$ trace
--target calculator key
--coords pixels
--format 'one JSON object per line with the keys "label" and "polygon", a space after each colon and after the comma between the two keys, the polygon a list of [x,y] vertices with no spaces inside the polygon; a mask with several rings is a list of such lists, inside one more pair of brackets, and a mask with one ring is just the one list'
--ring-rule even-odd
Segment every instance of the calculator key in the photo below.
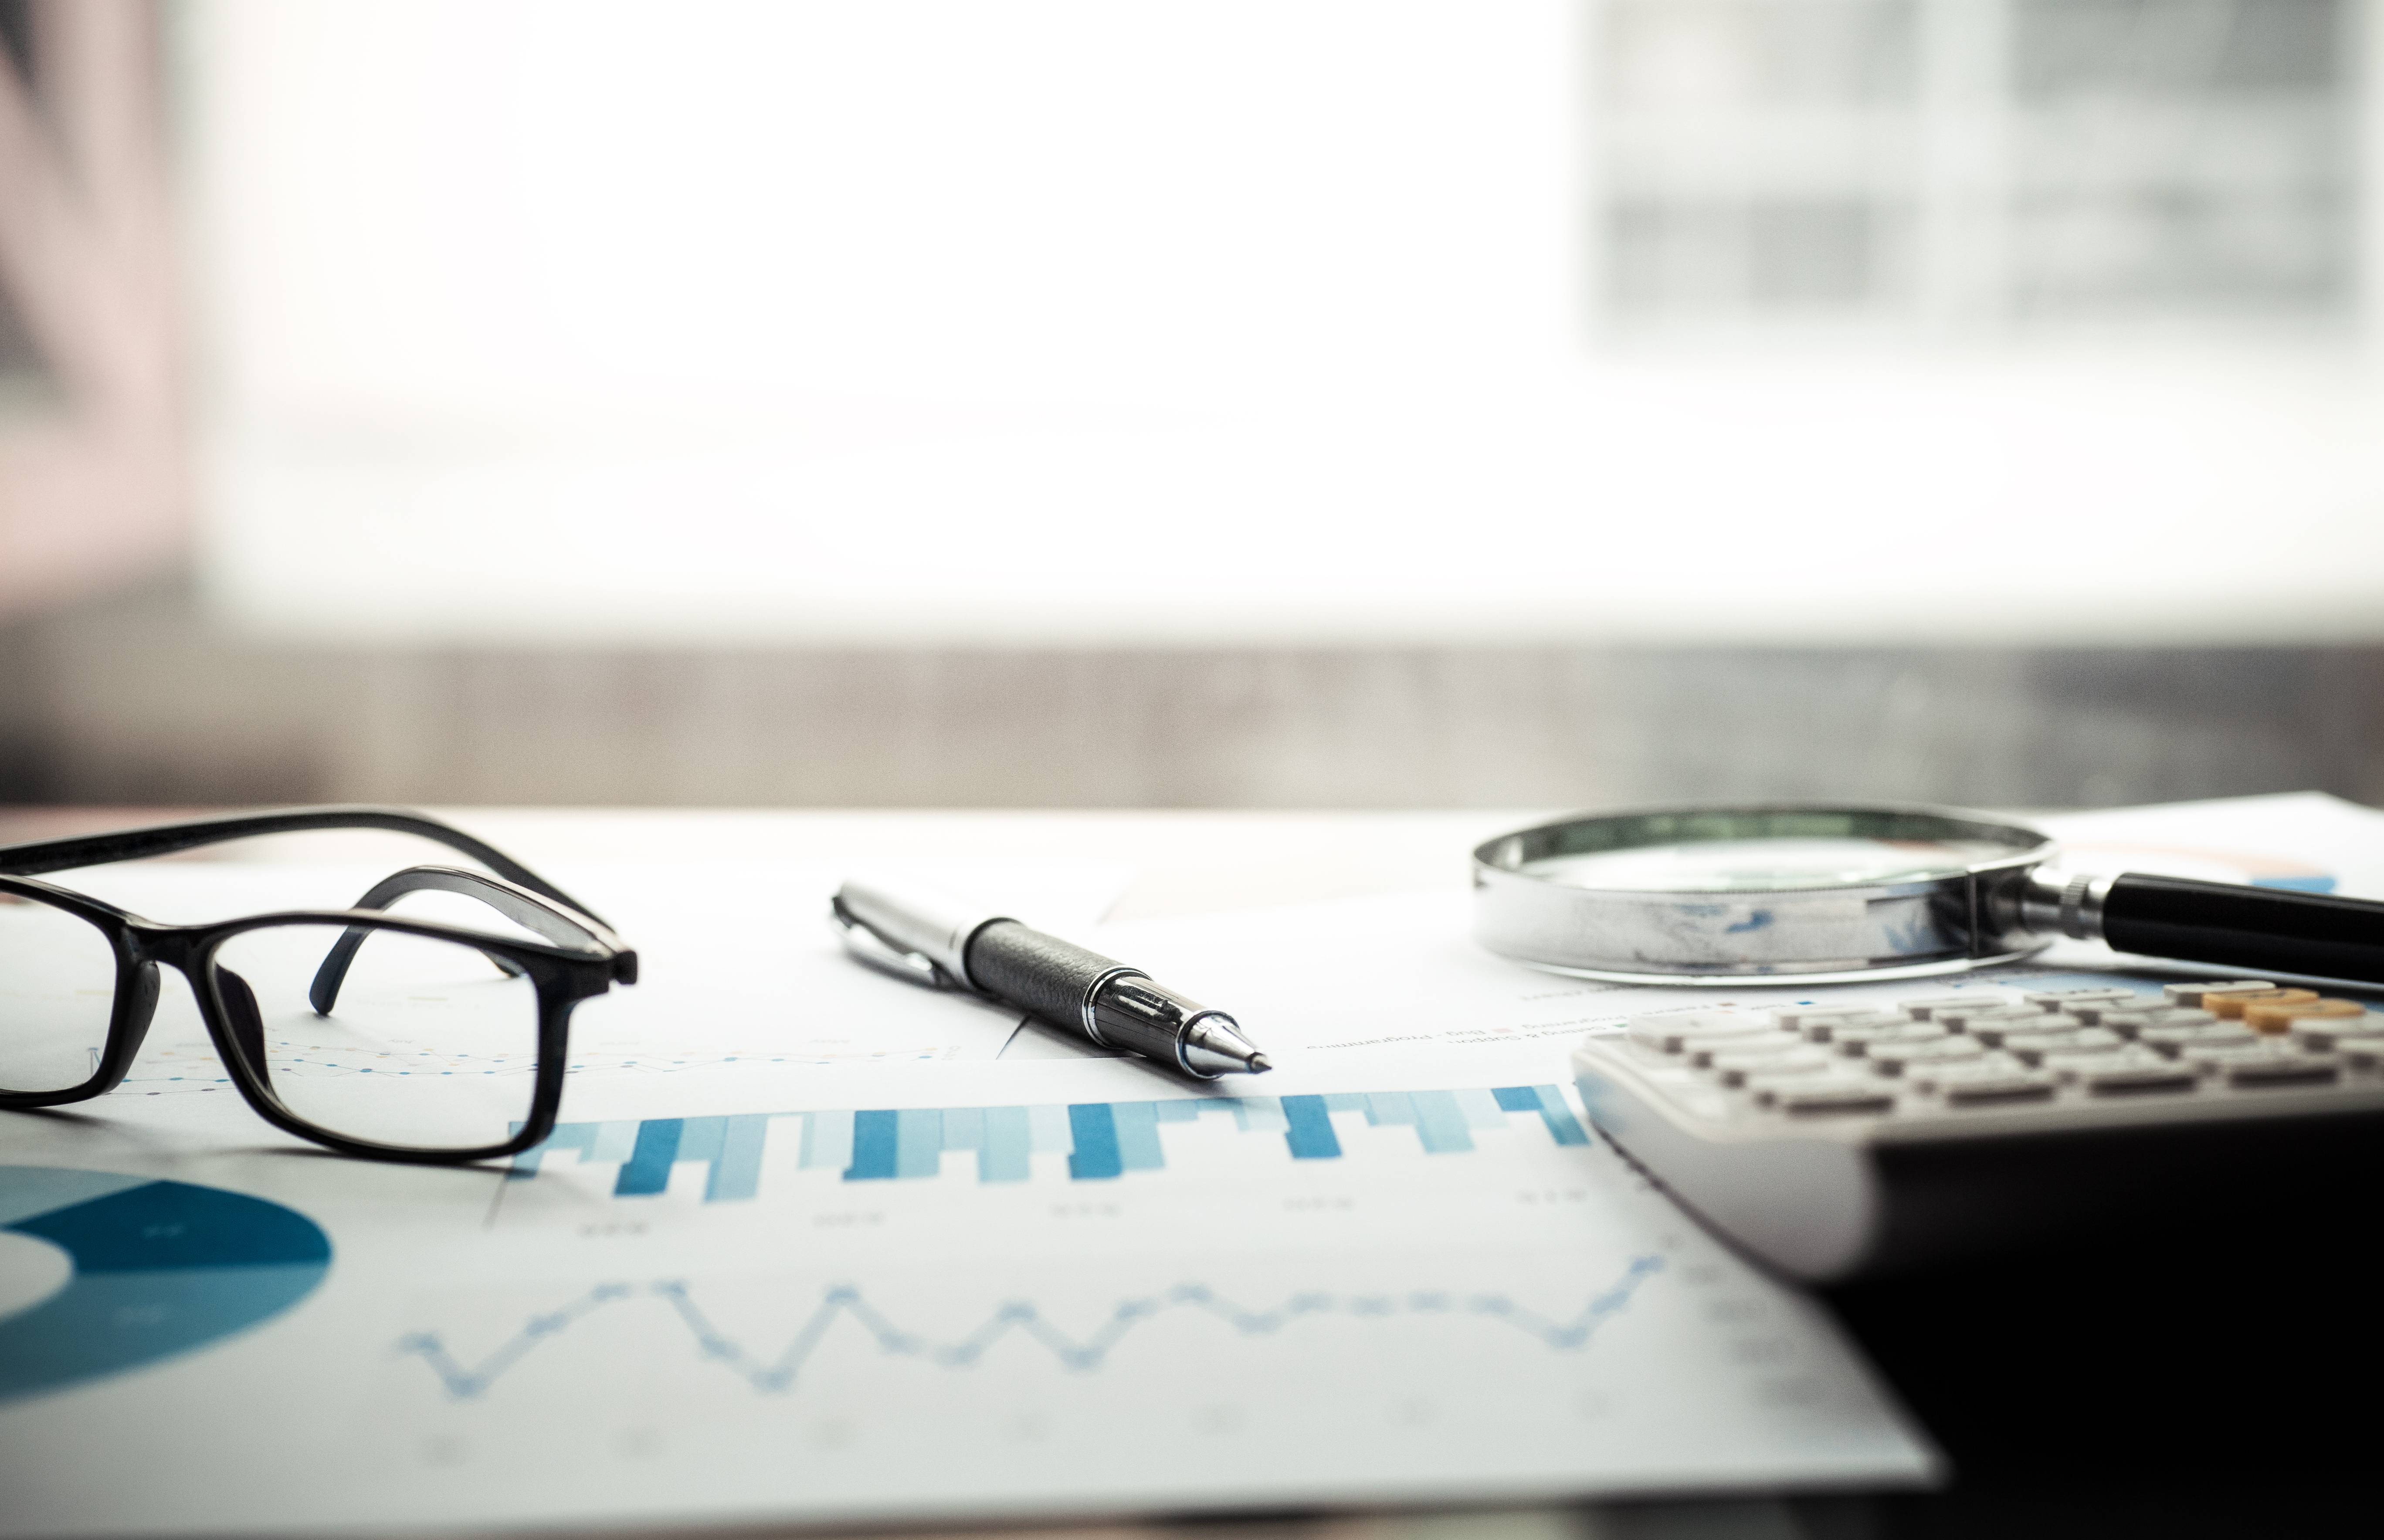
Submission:
{"label": "calculator key", "polygon": [[2272,1035],[2288,1034],[2295,1022],[2306,1019],[2337,1019],[2364,1017],[2367,1009],[2355,1000],[2320,997],[2306,1001],[2290,1002],[2258,1002],[2246,1005],[2241,1017],[2246,1025],[2256,1031]]}
{"label": "calculator key", "polygon": [[1941,1086],[1942,1099],[1951,1106],[1972,1106],[2049,1099],[2055,1094],[2056,1085],[2053,1077],[2041,1072],[2019,1070],[1946,1080]]}
{"label": "calculator key", "polygon": [[2241,1019],[2252,1003],[2285,1005],[2314,1002],[2319,999],[2316,991],[2288,988],[2275,988],[2270,990],[2216,993],[2205,997],[2205,1007],[2223,1019]]}
{"label": "calculator key", "polygon": [[1767,1090],[1761,1099],[1790,1114],[1819,1114],[1886,1112],[1892,1110],[1895,1101],[1893,1090],[1877,1079],[1822,1077],[1788,1082]]}
{"label": "calculator key", "polygon": [[2229,1065],[2224,1072],[2229,1085],[2245,1088],[2325,1084],[2332,1083],[2341,1077],[2341,1062],[2331,1055],[2282,1051],[2266,1060],[2247,1060]]}
{"label": "calculator key", "polygon": [[2338,1045],[2341,1054],[2353,1067],[2365,1070],[2384,1069],[2384,1037],[2368,1037],[2345,1040]]}
{"label": "calculator key", "polygon": [[1941,1025],[1899,1019],[1892,1025],[1844,1027],[1832,1037],[1831,1045],[1848,1056],[1860,1056],[1879,1047],[1906,1046],[1918,1043],[1943,1040],[1952,1035]]}
{"label": "calculator key", "polygon": [[1911,1043],[1872,1044],[1865,1056],[1880,1073],[1893,1075],[1906,1073],[1916,1064],[1929,1065],[1982,1059],[1988,1050],[1976,1041],[1960,1036]]}
{"label": "calculator key", "polygon": [[1709,1066],[1725,1086],[1741,1087],[1755,1077],[1811,1074],[1836,1069],[1843,1062],[1825,1049],[1807,1044],[1783,1052],[1718,1050],[1712,1054]]}
{"label": "calculator key", "polygon": [[2123,1044],[2099,1052],[2085,1052],[2056,1055],[2045,1060],[2042,1066],[2066,1082],[2078,1082],[2105,1072],[2129,1069],[2176,1069],[2158,1054],[2135,1045]]}
{"label": "calculator key", "polygon": [[2272,989],[2276,987],[2271,981],[2241,979],[2230,981],[2190,982],[2172,983],[2165,987],[2164,994],[2168,1000],[2179,1006],[2188,1008],[2206,1008],[2206,997],[2216,994]]}
{"label": "calculator key", "polygon": [[1706,1068],[1717,1054],[1723,1052],[1741,1053],[1782,1052],[1808,1046],[1801,1036],[1792,1032],[1773,1030],[1746,1034],[1722,1034],[1702,1035],[1685,1039],[1682,1050],[1693,1065]]}
{"label": "calculator key", "polygon": [[1999,1047],[2030,1064],[2041,1062],[2049,1055],[2109,1052],[2126,1047],[2126,1039],[2105,1029],[2082,1028],[2042,1033],[2009,1033],[2003,1036]]}
{"label": "calculator key", "polygon": [[1773,1029],[1759,1016],[1720,1011],[1659,1012],[1637,1017],[1628,1023],[1627,1032],[1632,1040],[1665,1052],[1679,1052],[1688,1041],[1728,1037],[1748,1037]]}
{"label": "calculator key", "polygon": [[2166,1004],[2157,998],[2132,994],[2123,1000],[2073,1000],[2065,1003],[2062,1009],[2067,1013],[2090,1025],[2100,1025],[2113,1015],[2127,1015],[2142,1012],[2155,1001]]}
{"label": "calculator key", "polygon": [[2107,1065],[2070,1076],[2091,1095],[2103,1096],[2179,1093],[2197,1089],[2201,1078],[2191,1069],[2179,1065],[2140,1062]]}
{"label": "calculator key", "polygon": [[2328,1050],[2365,1038],[2384,1039],[2384,1014],[2364,1010],[2355,1015],[2292,1018],[2288,1028],[2288,1038],[2298,1046],[2312,1050]]}
{"label": "calculator key", "polygon": [[1967,1030],[1974,1021],[2015,1017],[2040,1019],[2044,1013],[2035,1008],[2005,1002],[1984,1001],[1933,1009],[1929,1019],[1956,1031]]}
{"label": "calculator key", "polygon": [[2066,1011],[2072,1002],[2118,1004],[2137,1002],[2141,998],[2135,990],[2122,987],[2105,986],[2031,992],[2023,997],[2023,1002],[2047,1012]]}
{"label": "calculator key", "polygon": [[2011,1036],[2075,1030],[2082,1025],[2077,1018],[2063,1012],[2047,1012],[2026,1007],[2018,1007],[2006,1012],[1993,1012],[1969,1018],[1965,1025],[1969,1035],[1992,1046],[2000,1044]]}
{"label": "calculator key", "polygon": [[1946,1061],[1918,1061],[1908,1063],[1906,1079],[1920,1089],[1932,1091],[1941,1089],[1943,1086],[1973,1078],[1994,1078],[2035,1074],[2015,1058],[1999,1052],[1988,1051],[1975,1059]]}
{"label": "calculator key", "polygon": [[2250,1046],[2257,1042],[2257,1035],[2239,1023],[2212,1021],[2207,1023],[2147,1027],[2138,1035],[2136,1041],[2173,1058],[2187,1049]]}
{"label": "calculator key", "polygon": [[2218,1020],[2212,1012],[2197,1009],[2158,1008],[2148,1010],[2102,1012],[2096,1024],[2124,1037],[2138,1037],[2146,1028],[2205,1025]]}
{"label": "calculator key", "polygon": [[1836,1042],[1845,1034],[1858,1035],[1881,1030],[1899,1028],[1912,1025],[1908,1019],[1896,1012],[1874,1010],[1806,1022],[1801,1029],[1808,1039],[1817,1042]]}
{"label": "calculator key", "polygon": [[1972,992],[1964,994],[1906,1000],[1898,1002],[1898,1008],[1912,1020],[1930,1021],[1937,1011],[1945,1010],[1959,1012],[2006,1007],[2011,1003],[2008,997]]}
{"label": "calculator key", "polygon": [[1826,1039],[1829,1025],[1839,1022],[1890,1018],[1894,1014],[1873,1007],[1805,1004],[1776,1007],[1769,1012],[1775,1025],[1781,1028],[1804,1032],[1819,1040]]}

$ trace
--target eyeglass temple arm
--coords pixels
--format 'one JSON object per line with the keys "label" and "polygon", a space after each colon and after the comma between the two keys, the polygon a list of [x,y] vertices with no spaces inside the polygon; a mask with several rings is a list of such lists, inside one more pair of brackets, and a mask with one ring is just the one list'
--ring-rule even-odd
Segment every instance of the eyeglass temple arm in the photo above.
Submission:
{"label": "eyeglass temple arm", "polygon": [[[576,914],[515,884],[456,868],[426,865],[404,869],[377,883],[351,907],[360,910],[382,911],[406,893],[423,890],[447,891],[476,899],[552,942],[565,947],[597,946],[612,953],[613,979],[627,985],[637,980],[637,958],[604,924],[582,913]],[[351,925],[333,945],[309,987],[309,1002],[318,1014],[329,1015],[354,955],[370,932],[369,926]],[[516,976],[525,971],[517,962],[492,953],[484,953],[503,973]]]}
{"label": "eyeglass temple arm", "polygon": [[372,805],[284,809],[0,847],[0,874],[31,876],[85,866],[160,856],[234,839],[279,833],[346,828],[375,828],[418,836],[445,845],[486,865],[504,878],[602,925],[595,912],[490,845],[440,821],[403,809]]}

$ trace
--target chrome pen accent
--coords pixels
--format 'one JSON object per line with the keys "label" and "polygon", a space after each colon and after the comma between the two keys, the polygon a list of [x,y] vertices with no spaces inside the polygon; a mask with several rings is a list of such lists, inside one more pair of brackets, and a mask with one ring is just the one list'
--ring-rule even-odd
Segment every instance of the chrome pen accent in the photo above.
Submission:
{"label": "chrome pen accent", "polygon": [[1034,929],[1011,917],[922,890],[897,893],[875,884],[847,881],[832,900],[832,914],[848,950],[863,962],[917,985],[975,993],[1019,1008],[1051,1025],[1079,1033],[1097,1044],[1164,1062],[1195,1078],[1265,1072],[1273,1066],[1229,1015],[1159,984],[1141,971]]}

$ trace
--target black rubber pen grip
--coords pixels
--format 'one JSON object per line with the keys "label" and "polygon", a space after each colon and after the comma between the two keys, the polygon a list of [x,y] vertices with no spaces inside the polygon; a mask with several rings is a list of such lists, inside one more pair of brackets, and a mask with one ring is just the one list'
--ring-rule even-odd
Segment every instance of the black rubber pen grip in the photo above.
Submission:
{"label": "black rubber pen grip", "polygon": [[971,980],[984,992],[1018,1005],[1049,1021],[1082,1032],[1086,1000],[1099,978],[1122,970],[1121,963],[1009,919],[983,925],[968,942],[963,961]]}
{"label": "black rubber pen grip", "polygon": [[2384,904],[2328,895],[2283,891],[2129,873],[2114,879],[2104,904],[2103,931],[2109,945],[2124,952],[2247,968],[2384,984]]}

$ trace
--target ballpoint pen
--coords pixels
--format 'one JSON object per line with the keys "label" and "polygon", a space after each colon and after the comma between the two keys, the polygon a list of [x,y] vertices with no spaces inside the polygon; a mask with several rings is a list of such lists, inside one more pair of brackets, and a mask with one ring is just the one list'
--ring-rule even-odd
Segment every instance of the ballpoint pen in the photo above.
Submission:
{"label": "ballpoint pen", "polygon": [[1272,1067],[1268,1059],[1242,1036],[1235,1019],[1159,985],[1144,973],[1000,915],[920,890],[899,895],[876,885],[848,880],[833,899],[832,913],[848,949],[863,962],[923,986],[972,991],[1019,1008],[1049,1023],[1081,1033],[1097,1044],[1148,1057],[1204,1080],[1231,1073],[1263,1073]]}

